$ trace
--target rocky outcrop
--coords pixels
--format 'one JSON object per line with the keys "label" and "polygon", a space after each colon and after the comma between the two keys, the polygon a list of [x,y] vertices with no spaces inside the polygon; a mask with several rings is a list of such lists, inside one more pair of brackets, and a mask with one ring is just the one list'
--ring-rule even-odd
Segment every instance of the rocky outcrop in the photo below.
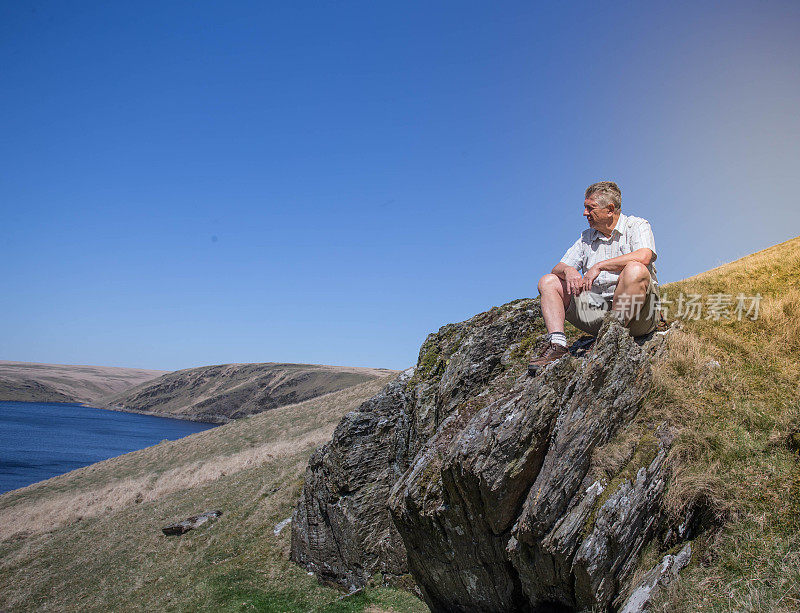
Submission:
{"label": "rocky outcrop", "polygon": [[531,300],[520,300],[476,316],[465,322],[445,326],[427,338],[420,351],[417,367],[403,373],[376,396],[346,416],[337,427],[330,442],[315,453],[310,460],[302,495],[292,522],[292,559],[312,570],[322,579],[349,587],[362,585],[377,571],[391,576],[408,573],[405,549],[386,507],[391,488],[406,471],[423,445],[449,416],[470,405],[484,401],[481,396],[491,383],[517,363],[520,373],[525,351],[543,331],[538,303]]}
{"label": "rocky outcrop", "polygon": [[667,481],[666,454],[670,444],[669,432],[651,431],[630,448],[630,457],[617,475],[601,478],[592,470],[593,456],[634,418],[651,385],[650,362],[657,340],[642,348],[618,323],[608,320],[593,347],[580,358],[569,356],[545,368],[536,378],[526,376],[524,366],[543,330],[537,301],[521,300],[444,328],[426,339],[417,364],[340,423],[331,442],[311,457],[303,493],[293,520],[292,558],[327,580],[353,587],[363,585],[373,573],[398,574],[410,571],[432,611],[584,611],[620,608],[644,546],[665,531],[660,502]]}
{"label": "rocky outcrop", "polygon": [[404,409],[407,405],[406,387],[410,376],[405,373],[357,410],[347,414],[334,432],[332,441],[312,455],[307,471],[302,498],[292,518],[292,559],[317,573],[319,579],[338,583],[352,589],[364,585],[370,576],[377,571],[399,575],[407,572],[404,547],[385,507],[390,488],[403,473],[408,463],[412,432],[409,414]]}

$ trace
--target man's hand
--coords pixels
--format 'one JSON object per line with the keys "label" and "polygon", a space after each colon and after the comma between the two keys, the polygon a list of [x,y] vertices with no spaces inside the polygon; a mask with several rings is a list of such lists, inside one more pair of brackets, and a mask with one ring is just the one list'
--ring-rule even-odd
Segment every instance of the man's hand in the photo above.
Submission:
{"label": "man's hand", "polygon": [[564,277],[566,284],[568,293],[575,296],[579,295],[583,290],[584,279],[578,271],[575,268],[569,267],[564,271]]}
{"label": "man's hand", "polygon": [[576,296],[580,294],[583,290],[583,277],[577,269],[562,262],[560,262],[552,269],[551,273],[557,276],[564,280],[568,294]]}
{"label": "man's hand", "polygon": [[591,291],[592,286],[594,282],[599,275],[601,271],[599,266],[595,265],[590,268],[582,279],[582,291]]}

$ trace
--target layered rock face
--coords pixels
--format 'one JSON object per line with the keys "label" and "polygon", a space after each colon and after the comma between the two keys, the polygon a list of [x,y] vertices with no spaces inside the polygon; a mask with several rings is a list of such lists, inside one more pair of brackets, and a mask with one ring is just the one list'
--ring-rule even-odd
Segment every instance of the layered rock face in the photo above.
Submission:
{"label": "layered rock face", "polygon": [[581,359],[570,356],[546,368],[537,378],[527,377],[524,367],[543,329],[538,302],[522,299],[445,328],[425,340],[418,363],[340,423],[331,441],[312,457],[293,525],[292,557],[325,579],[349,586],[361,586],[376,572],[395,575],[410,571],[432,611],[573,611],[606,610],[620,607],[644,546],[664,528],[659,503],[666,483],[665,455],[670,441],[665,433],[654,432],[634,447],[621,475],[598,481],[591,469],[593,454],[633,419],[650,387],[649,348],[637,345],[623,327],[608,321],[591,350]]}
{"label": "layered rock face", "polygon": [[524,359],[523,347],[530,346],[543,330],[538,301],[520,300],[478,315],[465,322],[445,326],[427,338],[421,348],[417,367],[403,373],[376,396],[345,416],[334,432],[332,440],[311,457],[301,498],[292,521],[292,559],[312,570],[323,580],[335,582],[347,587],[363,585],[376,572],[393,575],[407,574],[406,552],[386,506],[391,488],[406,471],[421,448],[451,414],[464,410],[492,388],[492,382],[510,370],[515,361],[521,364]]}

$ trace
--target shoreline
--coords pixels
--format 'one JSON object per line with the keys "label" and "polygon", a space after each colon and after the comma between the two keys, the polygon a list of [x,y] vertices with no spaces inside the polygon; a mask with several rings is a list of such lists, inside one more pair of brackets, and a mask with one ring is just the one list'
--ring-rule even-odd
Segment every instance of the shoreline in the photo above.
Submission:
{"label": "shoreline", "polygon": [[199,423],[203,423],[215,425],[223,425],[236,420],[222,416],[186,416],[188,415],[179,416],[175,414],[125,408],[117,405],[113,406],[97,406],[84,403],[80,403],[86,406],[111,411],[129,413],[159,417]]}
{"label": "shoreline", "polygon": [[235,420],[221,416],[180,416],[173,414],[160,412],[156,412],[125,408],[118,406],[100,406],[86,402],[78,401],[52,401],[30,400],[8,400],[2,399],[0,402],[11,402],[33,404],[61,404],[81,406],[89,408],[149,416],[214,425],[223,425],[231,422]]}

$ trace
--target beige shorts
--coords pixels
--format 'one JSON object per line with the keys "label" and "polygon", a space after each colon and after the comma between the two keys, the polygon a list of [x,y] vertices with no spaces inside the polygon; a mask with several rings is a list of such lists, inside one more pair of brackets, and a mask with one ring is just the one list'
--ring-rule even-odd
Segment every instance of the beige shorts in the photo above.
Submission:
{"label": "beige shorts", "polygon": [[[573,298],[566,312],[566,320],[580,330],[596,337],[603,323],[605,313],[612,308],[612,300],[594,292],[584,292]],[[655,330],[658,322],[659,306],[659,296],[657,286],[651,281],[639,313],[627,326],[633,336],[639,336],[647,334]]]}

